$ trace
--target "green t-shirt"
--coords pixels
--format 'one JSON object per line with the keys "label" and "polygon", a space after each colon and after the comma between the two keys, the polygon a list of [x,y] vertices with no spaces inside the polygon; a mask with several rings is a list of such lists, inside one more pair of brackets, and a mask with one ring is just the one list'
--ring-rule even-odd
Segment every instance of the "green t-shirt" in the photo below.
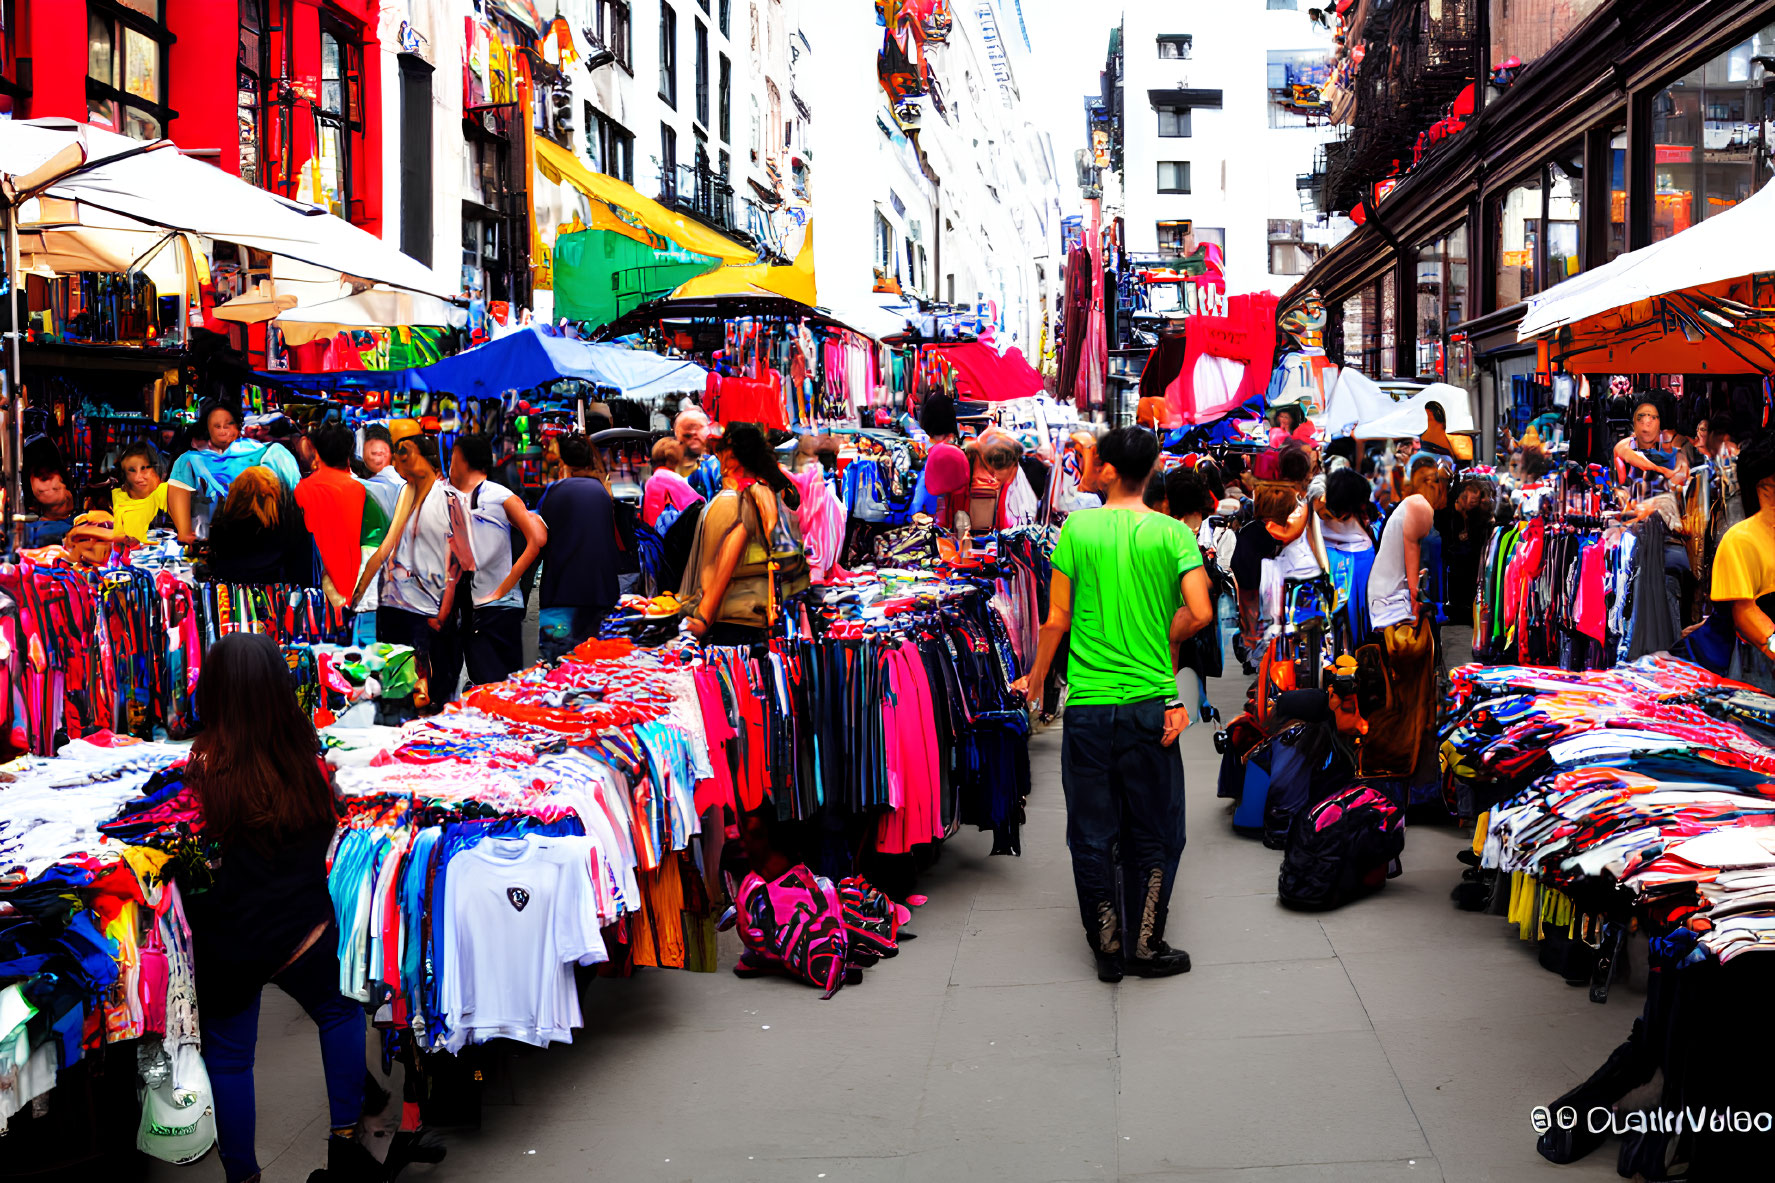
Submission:
{"label": "green t-shirt", "polygon": [[1204,565],[1194,534],[1187,526],[1161,513],[1096,507],[1068,515],[1052,558],[1053,566],[1072,582],[1073,612],[1067,672],[1069,702],[1081,705],[1115,705],[1175,696],[1176,686],[1169,642],[1169,628],[1182,603],[1181,576]]}

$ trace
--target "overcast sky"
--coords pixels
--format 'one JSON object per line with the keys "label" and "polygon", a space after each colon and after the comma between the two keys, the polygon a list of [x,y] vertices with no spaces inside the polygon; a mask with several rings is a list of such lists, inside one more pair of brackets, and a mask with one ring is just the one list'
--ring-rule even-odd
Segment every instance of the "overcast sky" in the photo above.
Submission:
{"label": "overcast sky", "polygon": [[1084,96],[1097,93],[1111,28],[1119,23],[1124,8],[1143,4],[1175,8],[1176,0],[1021,0],[1038,68],[1038,77],[1018,79],[1022,100],[1033,107],[1036,120],[1050,132],[1061,176],[1062,202],[1067,212],[1076,212],[1081,205],[1072,165],[1074,151],[1084,146]]}

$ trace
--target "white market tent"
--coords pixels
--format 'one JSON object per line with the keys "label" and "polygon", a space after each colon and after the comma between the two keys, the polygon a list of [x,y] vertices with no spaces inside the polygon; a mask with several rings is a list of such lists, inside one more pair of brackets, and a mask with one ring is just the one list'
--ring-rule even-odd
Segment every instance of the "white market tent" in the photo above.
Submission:
{"label": "white market tent", "polygon": [[1644,300],[1762,272],[1775,271],[1775,236],[1769,229],[1775,222],[1775,186],[1765,186],[1752,196],[1668,238],[1620,256],[1606,264],[1566,280],[1529,299],[1529,308],[1518,329],[1519,340],[1531,340],[1548,332]]}
{"label": "white market tent", "polygon": [[462,328],[467,322],[467,309],[432,295],[394,289],[376,288],[313,304],[302,304],[274,317],[287,344],[301,345],[313,340],[332,336],[343,329],[400,325]]}
{"label": "white market tent", "polygon": [[1452,434],[1469,434],[1477,431],[1469,392],[1450,384],[1436,383],[1422,388],[1404,398],[1395,399],[1388,391],[1360,372],[1348,366],[1341,371],[1324,413],[1314,418],[1318,426],[1330,436],[1351,435],[1359,439],[1393,439],[1419,436],[1427,429],[1428,417],[1424,407],[1432,401],[1444,408],[1447,431]]}
{"label": "white market tent", "polygon": [[1428,428],[1429,417],[1424,409],[1429,402],[1436,402],[1443,408],[1446,418],[1446,431],[1451,434],[1471,434],[1477,431],[1468,392],[1447,383],[1435,383],[1396,403],[1391,411],[1376,418],[1358,423],[1351,433],[1358,439],[1397,439],[1422,435]]}
{"label": "white market tent", "polygon": [[428,267],[358,227],[325,211],[261,190],[209,164],[183,155],[170,141],[144,143],[69,120],[0,121],[0,178],[17,179],[55,161],[59,175],[17,209],[23,270],[128,270],[163,253],[171,231],[236,243],[353,280],[442,297],[455,295]]}

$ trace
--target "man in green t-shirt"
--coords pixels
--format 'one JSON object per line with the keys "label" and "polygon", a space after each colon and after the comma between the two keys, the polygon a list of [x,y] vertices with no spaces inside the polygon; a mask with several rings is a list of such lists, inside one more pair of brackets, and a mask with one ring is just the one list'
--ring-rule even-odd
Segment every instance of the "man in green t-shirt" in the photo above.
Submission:
{"label": "man in green t-shirt", "polygon": [[[1068,813],[1067,836],[1083,920],[1102,981],[1118,981],[1124,971],[1152,978],[1188,971],[1190,957],[1162,940],[1172,886],[1184,841],[1183,770],[1174,742],[1188,720],[1187,706],[1176,695],[1175,677],[1182,643],[1212,620],[1208,579],[1193,532],[1167,515],[1147,509],[1141,494],[1160,452],[1153,434],[1132,426],[1107,433],[1099,442],[1085,479],[1104,499],[1103,507],[1074,512],[1067,518],[1054,554],[1049,613],[1040,633],[1035,662],[1020,688],[1041,687],[1062,639],[1070,636],[1062,774]],[[1120,900],[1115,889],[1118,843],[1125,892]]]}

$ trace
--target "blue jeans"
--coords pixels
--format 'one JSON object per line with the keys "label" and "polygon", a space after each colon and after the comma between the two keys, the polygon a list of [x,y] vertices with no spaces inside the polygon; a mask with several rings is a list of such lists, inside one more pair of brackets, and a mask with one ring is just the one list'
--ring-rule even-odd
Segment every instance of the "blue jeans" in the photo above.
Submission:
{"label": "blue jeans", "polygon": [[[318,1026],[332,1129],[354,1126],[362,1115],[364,1082],[367,1070],[364,1008],[340,994],[336,931],[331,925],[315,944],[291,965],[277,972],[273,966],[255,973],[255,967],[228,965],[227,970],[240,976],[224,994],[239,1007],[227,1013],[213,1000],[200,1003],[202,1054],[211,1080],[220,1157],[229,1183],[238,1183],[260,1172],[255,1151],[256,1107],[253,1070],[260,1011],[260,990],[269,981],[299,1003]],[[250,1000],[238,1004],[244,988]]]}
{"label": "blue jeans", "polygon": [[[1107,954],[1116,932],[1104,922],[1106,906],[1131,937],[1149,923],[1160,936],[1185,839],[1184,774],[1177,745],[1163,746],[1164,700],[1156,698],[1128,704],[1066,706],[1062,756],[1063,789],[1067,806],[1067,836],[1082,919],[1094,948]],[[1118,945],[1131,953],[1132,940]]]}
{"label": "blue jeans", "polygon": [[586,640],[597,636],[605,619],[613,609],[609,606],[568,606],[541,608],[539,615],[538,655],[540,660],[556,660],[564,656]]}

